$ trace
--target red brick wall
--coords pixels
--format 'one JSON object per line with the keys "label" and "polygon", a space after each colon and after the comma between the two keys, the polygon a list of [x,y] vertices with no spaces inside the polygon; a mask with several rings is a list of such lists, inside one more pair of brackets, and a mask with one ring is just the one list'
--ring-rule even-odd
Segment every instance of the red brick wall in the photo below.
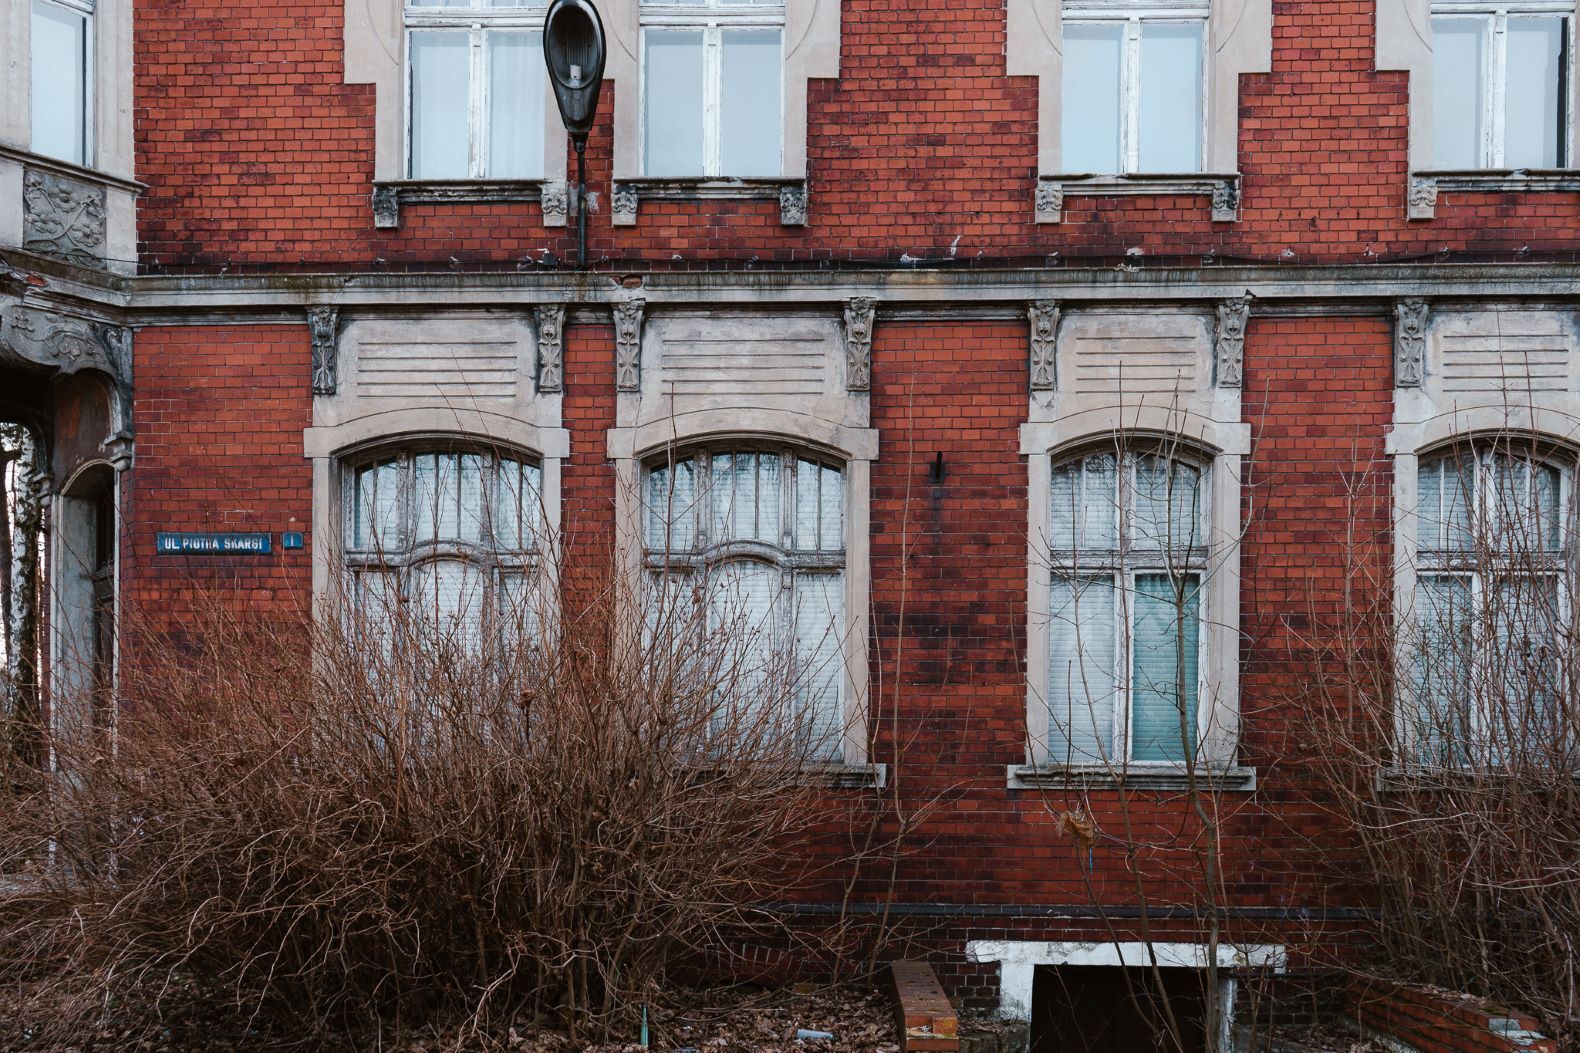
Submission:
{"label": "red brick wall", "polygon": [[[1212,223],[1204,197],[1066,198],[1065,223],[1039,227],[1030,221],[1036,164],[1036,85],[1030,77],[1006,77],[1004,0],[845,0],[839,78],[811,83],[808,120],[809,226],[782,228],[773,202],[644,203],[636,228],[611,228],[606,207],[591,216],[591,255],[681,269],[703,261],[894,260],[901,256],[967,261],[1012,258],[1157,257],[1369,262],[1434,254],[1572,254],[1580,245],[1580,194],[1444,194],[1435,221],[1405,222],[1407,91],[1405,73],[1372,71],[1374,4],[1368,0],[1275,2],[1273,73],[1241,78],[1239,145],[1244,197],[1239,223]],[[573,253],[573,228],[544,228],[537,203],[408,206],[398,231],[374,231],[370,203],[374,142],[373,88],[343,83],[343,0],[239,7],[214,0],[139,0],[136,6],[137,172],[150,188],[140,201],[139,226],[146,267],[532,267],[547,252],[564,261]],[[589,177],[603,200],[610,176],[610,89],[589,152]]]}
{"label": "red brick wall", "polygon": [[[257,612],[304,610],[310,589],[311,534],[306,550],[281,551],[279,533],[288,530],[311,531],[312,472],[303,452],[303,430],[311,424],[310,342],[304,326],[214,326],[141,329],[135,339],[135,463],[125,481],[122,588],[126,612],[137,624],[166,623],[176,626],[204,596],[221,592],[245,609]],[[256,556],[156,556],[155,533],[165,531],[272,532],[273,553]]]}
{"label": "red brick wall", "polygon": [[1540,1033],[1540,1024],[1527,1014],[1484,1006],[1467,996],[1430,989],[1377,983],[1357,985],[1354,995],[1354,1014],[1364,1031],[1386,1035],[1402,1041],[1422,1053],[1557,1053],[1558,1043],[1550,1038],[1527,1038],[1522,1042],[1493,1029],[1494,1022],[1513,1025],[1523,1031]]}

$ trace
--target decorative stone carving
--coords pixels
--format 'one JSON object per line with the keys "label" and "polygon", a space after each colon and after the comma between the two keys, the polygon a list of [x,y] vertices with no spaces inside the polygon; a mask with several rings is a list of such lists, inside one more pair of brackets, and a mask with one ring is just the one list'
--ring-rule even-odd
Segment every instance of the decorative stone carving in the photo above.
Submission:
{"label": "decorative stone carving", "polygon": [[847,377],[847,389],[851,391],[869,391],[871,386],[871,349],[875,319],[875,301],[868,297],[856,297],[847,301],[843,314],[844,318]]}
{"label": "decorative stone carving", "polygon": [[318,306],[309,309],[307,313],[312,342],[312,390],[315,395],[334,395],[337,389],[338,359],[338,308],[331,306]]}
{"label": "decorative stone carving", "polygon": [[612,223],[616,226],[631,226],[636,224],[638,208],[638,195],[636,189],[628,185],[615,183],[611,195],[611,205]]}
{"label": "decorative stone carving", "polygon": [[0,319],[0,364],[9,363],[27,368],[41,368],[64,376],[87,370],[98,371],[110,379],[115,387],[116,438],[130,438],[132,425],[133,333],[130,328],[36,309],[17,306]]}
{"label": "decorative stone carving", "polygon": [[781,186],[779,190],[779,202],[781,213],[781,224],[787,226],[803,226],[807,224],[808,198],[805,183]]}
{"label": "decorative stone carving", "polygon": [[558,181],[544,182],[541,192],[540,200],[545,226],[563,226],[568,224],[569,214],[569,189],[566,183]]}
{"label": "decorative stone carving", "polygon": [[1039,179],[1035,188],[1034,201],[1035,223],[1061,223],[1064,194],[1062,186],[1055,181]]}
{"label": "decorative stone carving", "polygon": [[1408,299],[1396,303],[1395,347],[1395,384],[1399,387],[1419,387],[1424,380],[1429,306],[1423,299]]}
{"label": "decorative stone carving", "polygon": [[1438,194],[1438,185],[1435,179],[1428,177],[1413,177],[1408,181],[1407,218],[1411,220],[1431,219],[1435,217],[1435,210]]}
{"label": "decorative stone carving", "polygon": [[616,371],[617,391],[636,391],[640,390],[641,338],[645,299],[634,299],[613,305],[613,314],[616,333]]}
{"label": "decorative stone carving", "polygon": [[564,305],[547,305],[537,307],[534,312],[535,317],[538,364],[537,375],[537,390],[543,393],[555,393],[563,391],[563,329],[565,310]]}
{"label": "decorative stone carving", "polygon": [[1240,188],[1234,180],[1226,179],[1213,184],[1211,195],[1211,219],[1216,222],[1232,222],[1238,220],[1240,200]]}
{"label": "decorative stone carving", "polygon": [[391,186],[379,186],[374,189],[372,195],[372,205],[375,229],[397,229],[400,223],[400,208],[398,190]]}
{"label": "decorative stone carving", "polygon": [[1056,340],[1060,309],[1056,300],[1038,300],[1027,306],[1030,323],[1030,387],[1032,391],[1053,391],[1056,387]]}
{"label": "decorative stone carving", "polygon": [[1252,297],[1248,294],[1223,301],[1216,306],[1217,321],[1215,335],[1216,384],[1221,387],[1237,388],[1242,385],[1244,344]]}
{"label": "decorative stone carving", "polygon": [[24,179],[23,225],[23,246],[27,250],[80,263],[94,264],[104,261],[106,252],[106,193],[104,188],[47,172],[27,169]]}

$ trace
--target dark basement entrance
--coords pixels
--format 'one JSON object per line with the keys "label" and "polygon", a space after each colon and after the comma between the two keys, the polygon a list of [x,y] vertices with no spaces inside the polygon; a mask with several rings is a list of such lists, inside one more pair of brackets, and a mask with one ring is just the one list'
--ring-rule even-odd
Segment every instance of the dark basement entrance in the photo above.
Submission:
{"label": "dark basement entrance", "polygon": [[[1031,1031],[1031,1053],[1212,1053],[1206,1038],[1206,972],[1191,968],[1163,968],[1155,972],[1148,968],[1105,966],[1038,966],[1034,972]],[[1175,1027],[1168,1024],[1171,1010]]]}

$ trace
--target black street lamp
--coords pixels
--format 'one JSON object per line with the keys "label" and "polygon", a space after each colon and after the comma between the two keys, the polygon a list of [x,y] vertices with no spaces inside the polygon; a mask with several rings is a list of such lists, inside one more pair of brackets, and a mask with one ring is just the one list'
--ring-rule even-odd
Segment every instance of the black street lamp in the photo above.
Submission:
{"label": "black street lamp", "polygon": [[553,0],[547,11],[543,39],[546,62],[563,123],[575,146],[577,157],[577,267],[585,266],[586,225],[585,158],[586,141],[595,117],[606,56],[605,36],[597,10],[589,0]]}

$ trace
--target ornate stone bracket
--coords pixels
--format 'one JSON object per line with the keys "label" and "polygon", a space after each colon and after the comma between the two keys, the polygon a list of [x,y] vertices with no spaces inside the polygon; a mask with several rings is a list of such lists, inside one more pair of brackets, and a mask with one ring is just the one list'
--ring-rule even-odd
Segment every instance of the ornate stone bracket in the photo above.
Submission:
{"label": "ornate stone bracket", "polygon": [[640,178],[613,183],[610,197],[612,223],[616,226],[636,225],[640,201],[762,200],[779,202],[781,225],[800,226],[807,224],[808,194],[806,180],[779,178],[733,179]]}
{"label": "ornate stone bracket", "polygon": [[616,383],[618,391],[633,392],[640,390],[641,357],[641,340],[645,300],[634,299],[613,305],[616,343]]}
{"label": "ornate stone bracket", "polygon": [[1407,220],[1428,220],[1434,218],[1438,192],[1437,180],[1427,177],[1411,177],[1408,184]]}
{"label": "ornate stone bracket", "polygon": [[871,387],[871,354],[876,308],[875,301],[869,297],[858,297],[848,300],[843,310],[847,389],[851,391],[869,391]]}
{"label": "ornate stone bracket", "polygon": [[1037,223],[1060,223],[1066,195],[1104,196],[1206,195],[1210,200],[1211,218],[1213,222],[1233,222],[1239,219],[1240,195],[1240,176],[1236,173],[1194,173],[1190,174],[1139,174],[1108,176],[1076,175],[1038,176],[1033,196],[1034,218]]}
{"label": "ornate stone bracket", "polygon": [[399,227],[402,207],[411,204],[494,203],[539,202],[545,226],[565,226],[568,214],[568,191],[565,182],[538,180],[390,180],[375,182],[372,193],[374,224],[377,229],[395,229]]}
{"label": "ornate stone bracket", "polygon": [[1427,332],[1430,314],[1429,304],[1424,299],[1408,299],[1397,302],[1395,310],[1395,386],[1400,387],[1419,387],[1423,382],[1425,373]]}
{"label": "ornate stone bracket", "polygon": [[338,308],[331,306],[318,306],[307,309],[307,318],[312,340],[312,390],[315,395],[334,395],[337,390],[338,368],[338,329],[339,313]]}
{"label": "ornate stone bracket", "polygon": [[107,249],[106,192],[104,187],[73,179],[54,173],[27,168],[24,177],[23,210],[23,246],[26,250],[82,264],[95,265],[105,261]]}
{"label": "ornate stone bracket", "polygon": [[541,393],[557,393],[563,391],[563,332],[565,313],[565,306],[556,304],[536,307],[534,311],[537,349],[537,390]]}
{"label": "ornate stone bracket", "polygon": [[1215,381],[1218,387],[1238,388],[1242,385],[1243,373],[1244,344],[1251,306],[1251,296],[1247,294],[1220,302],[1216,308],[1215,347]]}
{"label": "ornate stone bracket", "polygon": [[133,384],[133,332],[130,328],[28,307],[16,306],[6,310],[0,320],[0,362],[70,375],[87,370],[97,371],[109,379],[113,385],[114,431],[111,440],[129,440],[132,434]]}
{"label": "ornate stone bracket", "polygon": [[1060,312],[1058,302],[1051,300],[1038,300],[1029,304],[1028,313],[1030,324],[1029,359],[1029,384],[1032,391],[1054,391],[1056,387],[1056,341]]}

